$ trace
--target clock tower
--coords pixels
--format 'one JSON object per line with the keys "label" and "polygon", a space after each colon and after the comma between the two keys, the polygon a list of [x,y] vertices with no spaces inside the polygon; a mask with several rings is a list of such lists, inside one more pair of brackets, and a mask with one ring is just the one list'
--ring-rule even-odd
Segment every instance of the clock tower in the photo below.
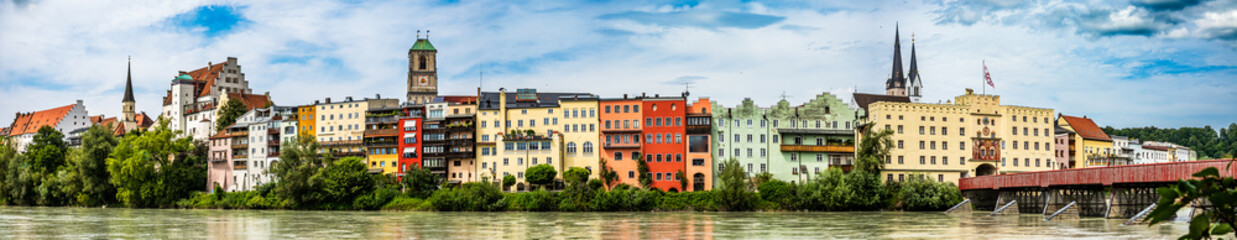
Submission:
{"label": "clock tower", "polygon": [[408,52],[409,61],[407,89],[407,102],[415,104],[423,104],[431,102],[438,94],[437,88],[438,82],[436,71],[436,50],[428,39],[429,31],[426,31],[426,36],[422,38],[418,29],[417,40]]}

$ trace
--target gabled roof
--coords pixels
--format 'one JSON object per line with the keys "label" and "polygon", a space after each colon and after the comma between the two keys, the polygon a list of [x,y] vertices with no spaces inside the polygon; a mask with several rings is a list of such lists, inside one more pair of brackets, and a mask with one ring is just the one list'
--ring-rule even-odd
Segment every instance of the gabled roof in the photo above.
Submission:
{"label": "gabled roof", "polygon": [[907,103],[911,102],[908,96],[903,96],[888,95],[880,94],[876,94],[854,93],[853,97],[854,97],[855,102],[865,113],[868,112],[868,106],[873,103],[878,102],[903,102]]}
{"label": "gabled roof", "polygon": [[268,96],[264,95],[254,94],[232,93],[227,94],[229,100],[241,100],[246,107],[246,111],[251,110],[256,108],[260,108],[265,107],[270,100]]}
{"label": "gabled roof", "polygon": [[0,127],[0,136],[8,136],[9,134],[9,128],[5,127]]}
{"label": "gabled roof", "polygon": [[64,106],[41,111],[24,114],[19,113],[10,127],[10,135],[20,135],[34,133],[38,131],[38,129],[44,126],[56,126],[67,114],[75,105],[72,104]]}
{"label": "gabled roof", "polygon": [[1104,141],[1112,141],[1111,137],[1110,137],[1089,118],[1082,118],[1065,115],[1061,115],[1061,118],[1065,120],[1073,130],[1085,139]]}
{"label": "gabled roof", "polygon": [[219,77],[219,73],[222,72],[227,62],[226,60],[220,63],[211,65],[191,71],[187,74],[197,82],[196,86],[201,89],[195,97],[201,97],[210,94],[216,79]]}
{"label": "gabled roof", "polygon": [[137,124],[140,128],[144,129],[148,128],[154,124],[154,121],[144,112],[136,114],[135,119],[137,123]]}

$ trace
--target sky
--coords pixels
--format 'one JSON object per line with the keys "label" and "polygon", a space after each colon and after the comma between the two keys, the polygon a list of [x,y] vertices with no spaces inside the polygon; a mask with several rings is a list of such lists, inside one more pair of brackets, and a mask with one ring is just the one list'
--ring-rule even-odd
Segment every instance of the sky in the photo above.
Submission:
{"label": "sky", "polygon": [[[277,105],[302,105],[326,98],[369,97],[404,98],[407,72],[407,51],[419,36],[428,38],[438,50],[439,92],[445,95],[472,95],[478,90],[534,88],[544,92],[590,92],[605,97],[645,94],[678,95],[685,90],[731,108],[749,97],[761,106],[771,106],[783,98],[797,105],[828,92],[850,102],[850,92],[882,93],[891,71],[895,28],[900,30],[904,67],[909,67],[910,47],[914,43],[924,87],[923,102],[942,102],[964,93],[965,87],[1001,96],[1003,104],[1050,108],[1061,114],[1090,117],[1103,127],[1224,127],[1237,119],[1237,0],[975,1],[575,1],[292,1],[118,1],[0,0],[0,107],[0,114],[36,111],[83,101],[91,115],[119,116],[128,60],[131,56],[137,110],[156,115],[175,74],[237,57],[254,93],[269,92]],[[986,63],[996,87],[984,90],[981,77]],[[0,126],[12,123],[11,115],[0,115]]]}

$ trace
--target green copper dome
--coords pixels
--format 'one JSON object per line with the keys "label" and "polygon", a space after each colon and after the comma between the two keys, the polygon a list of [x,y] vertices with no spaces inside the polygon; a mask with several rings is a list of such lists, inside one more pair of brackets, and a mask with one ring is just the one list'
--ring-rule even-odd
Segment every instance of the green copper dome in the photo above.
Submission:
{"label": "green copper dome", "polygon": [[174,80],[186,80],[190,81],[194,80],[190,76],[186,74],[183,74],[179,76]]}
{"label": "green copper dome", "polygon": [[425,51],[437,51],[429,41],[428,39],[418,39],[411,48],[410,51],[418,51],[416,50]]}

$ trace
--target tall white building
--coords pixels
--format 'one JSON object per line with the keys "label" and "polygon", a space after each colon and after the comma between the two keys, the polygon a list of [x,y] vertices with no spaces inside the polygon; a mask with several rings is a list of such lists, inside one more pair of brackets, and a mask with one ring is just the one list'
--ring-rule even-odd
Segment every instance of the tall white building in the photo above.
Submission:
{"label": "tall white building", "polygon": [[[253,95],[251,90],[242,70],[235,57],[228,57],[226,61],[221,63],[210,63],[205,67],[186,72],[182,70],[171,82],[171,86],[163,100],[163,110],[160,117],[169,120],[169,129],[181,131],[185,135],[198,140],[205,140],[219,129],[215,129],[216,109],[223,106],[227,99],[244,99],[248,109],[264,106],[266,102],[259,100],[264,95]],[[264,97],[268,102],[270,97]]]}
{"label": "tall white building", "polygon": [[232,138],[231,144],[233,153],[231,156],[234,166],[244,166],[232,168],[233,180],[227,191],[249,191],[260,185],[276,181],[268,170],[279,161],[280,145],[284,142],[294,140],[297,135],[296,107],[279,107],[275,106],[268,108],[256,108],[249,111],[238,118],[236,123],[229,127]]}

